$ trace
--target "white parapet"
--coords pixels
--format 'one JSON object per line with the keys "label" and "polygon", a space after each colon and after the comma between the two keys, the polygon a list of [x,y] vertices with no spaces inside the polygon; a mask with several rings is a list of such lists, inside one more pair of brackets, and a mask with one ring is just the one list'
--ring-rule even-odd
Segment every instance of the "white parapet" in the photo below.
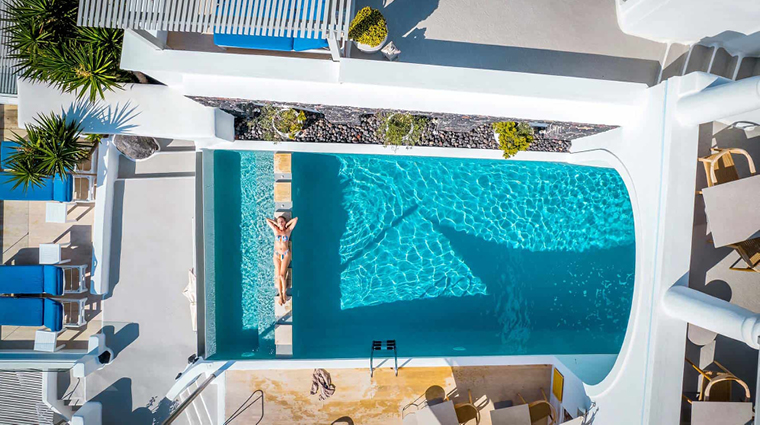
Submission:
{"label": "white parapet", "polygon": [[64,113],[70,118],[80,122],[84,133],[109,134],[128,134],[163,138],[193,140],[211,140],[217,142],[231,142],[234,138],[234,118],[229,114],[217,108],[208,107],[194,101],[166,86],[155,84],[124,84],[119,88],[105,92],[103,98],[92,102],[77,98],[76,93],[63,93],[56,88],[46,84],[20,80],[18,85],[19,99],[18,118],[20,126],[33,123],[40,114]]}
{"label": "white parapet", "polygon": [[688,95],[679,100],[676,113],[679,121],[685,125],[696,125],[719,120],[723,118],[760,109],[760,75],[738,81],[728,82],[710,87],[696,93]]}
{"label": "white parapet", "polygon": [[673,317],[736,340],[742,341],[754,349],[760,349],[760,315],[723,300],[684,286],[673,286],[664,294],[663,305],[666,312]]}

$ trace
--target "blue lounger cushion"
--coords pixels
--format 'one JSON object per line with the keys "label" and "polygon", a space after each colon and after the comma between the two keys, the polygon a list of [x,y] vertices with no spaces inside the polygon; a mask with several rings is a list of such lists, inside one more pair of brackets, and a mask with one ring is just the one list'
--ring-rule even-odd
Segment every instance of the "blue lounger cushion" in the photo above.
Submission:
{"label": "blue lounger cushion", "polygon": [[0,294],[46,294],[55,296],[59,296],[63,294],[63,269],[52,265],[0,265]]}
{"label": "blue lounger cushion", "polygon": [[320,39],[314,38],[310,39],[306,38],[295,38],[293,42],[293,51],[303,51],[307,50],[324,48],[328,47],[328,43],[326,39]]}
{"label": "blue lounger cushion", "polygon": [[[309,30],[315,38],[310,38],[291,36],[244,35],[236,34],[224,34],[215,32],[213,38],[214,44],[223,47],[243,48],[276,51],[303,51],[328,47],[327,39],[322,38],[322,32],[318,30],[315,31]],[[320,19],[324,16],[324,10],[327,6],[327,3],[321,4],[319,10],[316,9],[317,5],[312,5],[310,0],[304,0],[300,5],[299,17],[302,18],[307,11],[313,10],[319,13]],[[286,3],[282,9],[278,9],[271,12],[275,20],[279,19],[280,13],[284,12],[285,16],[290,16],[293,8],[297,7],[295,0],[291,0],[290,4]],[[236,12],[230,9],[227,13],[231,16],[236,16]],[[300,31],[295,33],[304,35]]]}
{"label": "blue lounger cushion", "polygon": [[0,168],[7,168],[6,164],[11,155],[15,152],[15,148],[19,145],[15,142],[9,141],[3,141],[0,144]]}
{"label": "blue lounger cushion", "polygon": [[11,180],[11,174],[4,172],[0,172],[0,200],[33,201],[48,201],[71,202],[73,198],[73,179],[69,174],[64,178],[57,177],[44,179],[42,186],[30,187],[25,192],[21,186],[13,189],[14,184]]}
{"label": "blue lounger cushion", "polygon": [[42,298],[20,298],[0,297],[0,325],[13,326],[44,326],[54,332],[62,331],[63,317],[63,306],[58,302],[50,299]]}
{"label": "blue lounger cushion", "polygon": [[233,34],[226,34],[214,33],[213,40],[216,45],[224,47],[229,47],[255,49],[279,51],[292,51],[294,42],[293,38],[287,37],[261,36],[257,36]]}

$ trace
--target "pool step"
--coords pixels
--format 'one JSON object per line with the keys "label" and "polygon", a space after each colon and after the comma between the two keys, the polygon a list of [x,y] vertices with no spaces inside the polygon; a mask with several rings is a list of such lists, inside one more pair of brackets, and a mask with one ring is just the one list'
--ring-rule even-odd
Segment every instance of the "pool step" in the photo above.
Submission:
{"label": "pool step", "polygon": [[281,180],[291,180],[292,173],[291,162],[291,153],[275,153],[274,158],[274,172],[276,181]]}
{"label": "pool step", "polygon": [[[292,182],[291,153],[274,153],[274,175],[275,179],[274,188],[275,217],[283,216],[288,220],[292,218]],[[281,358],[288,358],[293,356],[292,319],[292,297],[289,296],[287,301],[284,305],[280,305],[277,297],[273,298],[275,315],[274,335],[275,339],[276,357]],[[286,285],[288,294],[292,293],[292,268],[287,274],[287,281]],[[290,247],[292,253],[292,241]],[[274,283],[276,284],[276,277]]]}

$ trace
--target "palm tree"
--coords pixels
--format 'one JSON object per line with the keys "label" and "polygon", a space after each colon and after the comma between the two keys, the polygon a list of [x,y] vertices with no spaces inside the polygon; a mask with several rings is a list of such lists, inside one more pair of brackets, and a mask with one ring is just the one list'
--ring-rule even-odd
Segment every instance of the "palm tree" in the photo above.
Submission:
{"label": "palm tree", "polygon": [[123,38],[123,30],[100,28],[81,28],[76,26],[76,18],[78,7],[78,0],[6,0],[4,7],[7,17],[8,47],[10,47],[11,57],[17,60],[18,76],[32,80],[48,82],[66,92],[76,92],[79,98],[87,97],[92,101],[104,96],[104,91],[120,88],[120,83],[134,81],[132,74],[119,68],[119,63]]}
{"label": "palm tree", "polygon": [[57,115],[52,113],[48,115],[40,115],[35,120],[35,124],[26,126],[27,139],[14,134],[14,141],[18,144],[5,165],[9,170],[14,187],[23,186],[23,190],[43,184],[44,179],[50,177],[63,177],[73,172],[78,163],[88,158],[91,153],[92,142],[86,140],[80,141],[81,127],[79,123],[67,119],[65,115]]}

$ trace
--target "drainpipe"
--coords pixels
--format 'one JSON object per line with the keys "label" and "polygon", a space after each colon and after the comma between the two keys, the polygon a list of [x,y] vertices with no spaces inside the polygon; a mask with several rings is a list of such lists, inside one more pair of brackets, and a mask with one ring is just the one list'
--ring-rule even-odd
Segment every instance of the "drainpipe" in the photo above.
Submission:
{"label": "drainpipe", "polygon": [[670,316],[745,343],[755,349],[760,349],[760,315],[748,310],[720,299],[684,286],[672,286],[665,294],[663,300],[664,309]]}
{"label": "drainpipe", "polygon": [[676,113],[679,122],[685,125],[697,125],[718,120],[727,117],[760,109],[760,76],[737,80],[705,89],[700,92],[683,97],[678,101]]}

